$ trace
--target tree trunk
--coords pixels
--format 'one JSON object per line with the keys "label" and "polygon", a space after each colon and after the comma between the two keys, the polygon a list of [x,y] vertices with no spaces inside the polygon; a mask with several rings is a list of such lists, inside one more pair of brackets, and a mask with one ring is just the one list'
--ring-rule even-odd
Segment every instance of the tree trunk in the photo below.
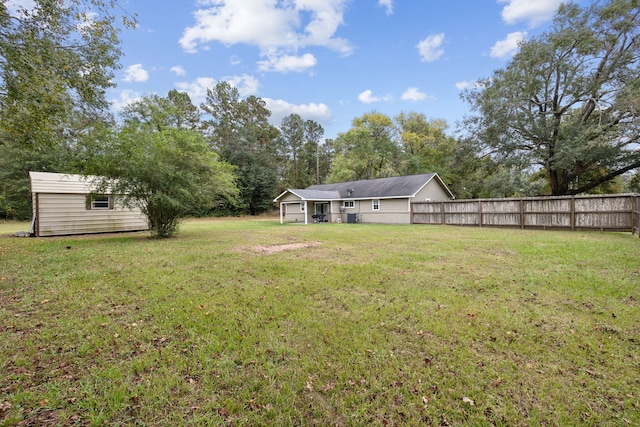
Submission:
{"label": "tree trunk", "polygon": [[562,171],[553,170],[549,170],[549,181],[550,183],[552,196],[557,196],[566,195],[569,190],[569,181],[566,172]]}

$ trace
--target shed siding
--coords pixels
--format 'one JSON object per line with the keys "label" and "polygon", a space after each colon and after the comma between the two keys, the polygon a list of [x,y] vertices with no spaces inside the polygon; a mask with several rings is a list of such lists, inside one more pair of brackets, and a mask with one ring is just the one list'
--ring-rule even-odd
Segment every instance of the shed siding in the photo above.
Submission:
{"label": "shed siding", "polygon": [[29,172],[31,189],[31,193],[53,193],[76,194],[87,194],[91,192],[95,189],[97,176],[86,176],[74,174],[66,174],[43,172]]}
{"label": "shed siding", "polygon": [[96,233],[147,230],[148,225],[144,217],[138,209],[131,210],[122,207],[115,203],[115,209],[109,210],[86,210],[86,194],[38,194],[37,231],[39,236],[49,236]]}

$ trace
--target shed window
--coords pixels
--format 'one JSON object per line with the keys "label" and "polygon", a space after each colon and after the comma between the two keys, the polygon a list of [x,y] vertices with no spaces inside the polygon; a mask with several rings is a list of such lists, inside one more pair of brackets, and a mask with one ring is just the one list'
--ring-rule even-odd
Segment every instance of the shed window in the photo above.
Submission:
{"label": "shed window", "polygon": [[375,199],[373,200],[372,201],[372,210],[376,211],[380,210],[380,201],[379,199]]}
{"label": "shed window", "polygon": [[89,195],[87,198],[87,209],[92,210],[106,210],[113,209],[113,201],[111,196],[107,195]]}
{"label": "shed window", "polygon": [[343,201],[343,207],[346,208],[354,208],[354,201]]}

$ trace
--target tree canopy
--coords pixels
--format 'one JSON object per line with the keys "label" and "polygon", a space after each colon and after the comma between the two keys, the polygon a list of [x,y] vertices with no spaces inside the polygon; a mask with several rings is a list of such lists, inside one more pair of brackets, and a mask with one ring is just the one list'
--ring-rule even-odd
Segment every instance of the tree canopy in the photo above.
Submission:
{"label": "tree canopy", "polygon": [[117,1],[83,0],[54,1],[35,0],[30,7],[9,7],[6,1],[0,2],[0,216],[24,218],[30,216],[28,182],[28,170],[77,173],[82,172],[85,151],[81,148],[96,127],[112,123],[105,90],[113,86],[114,70],[120,67],[118,60],[121,54],[118,37],[119,28],[133,25],[134,18],[118,7]]}
{"label": "tree canopy", "polygon": [[100,187],[118,195],[125,206],[138,206],[147,218],[154,237],[161,238],[170,237],[176,232],[179,219],[191,213],[213,207],[220,199],[233,203],[237,193],[232,165],[220,160],[210,148],[202,134],[198,131],[181,126],[184,109],[176,110],[170,98],[182,100],[182,105],[188,107],[191,103],[186,94],[173,93],[171,97],[163,98],[152,95],[130,105],[125,112],[125,123],[115,137],[97,146],[98,152],[93,155],[92,171],[101,177]]}
{"label": "tree canopy", "polygon": [[464,96],[476,114],[466,119],[466,127],[472,137],[490,151],[495,158],[519,164],[524,168],[540,168],[544,171],[553,195],[575,194],[588,191],[630,170],[640,167],[640,150],[638,146],[640,131],[640,11],[635,0],[612,0],[608,2],[596,2],[584,9],[570,2],[561,6],[549,31],[522,44],[520,50],[505,68],[495,71],[492,76],[481,81],[475,89],[466,92]]}
{"label": "tree canopy", "polygon": [[272,201],[278,184],[277,151],[278,130],[267,121],[271,113],[266,107],[263,99],[253,96],[241,100],[237,89],[226,82],[220,82],[213,88],[208,89],[207,99],[200,107],[210,118],[204,121],[204,129],[211,147],[216,150],[224,161],[236,166],[237,185],[239,190],[236,206],[229,206],[229,210],[249,213],[253,215],[270,210],[273,205]]}
{"label": "tree canopy", "polygon": [[333,148],[335,152],[333,160],[331,173],[328,179],[333,182],[380,178],[385,177],[396,176],[400,174],[400,152],[396,129],[391,118],[383,114],[373,111],[353,120],[351,129],[344,133],[339,134],[334,143]]}

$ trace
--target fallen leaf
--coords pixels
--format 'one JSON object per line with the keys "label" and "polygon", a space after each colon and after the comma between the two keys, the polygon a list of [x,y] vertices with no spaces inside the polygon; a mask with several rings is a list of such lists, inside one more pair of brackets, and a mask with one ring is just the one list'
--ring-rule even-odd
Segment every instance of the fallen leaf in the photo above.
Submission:
{"label": "fallen leaf", "polygon": [[463,402],[467,403],[471,406],[474,406],[475,404],[476,403],[472,400],[466,397],[463,397]]}
{"label": "fallen leaf", "polygon": [[426,405],[428,405],[429,401],[428,397],[423,395],[422,398],[423,403]]}

